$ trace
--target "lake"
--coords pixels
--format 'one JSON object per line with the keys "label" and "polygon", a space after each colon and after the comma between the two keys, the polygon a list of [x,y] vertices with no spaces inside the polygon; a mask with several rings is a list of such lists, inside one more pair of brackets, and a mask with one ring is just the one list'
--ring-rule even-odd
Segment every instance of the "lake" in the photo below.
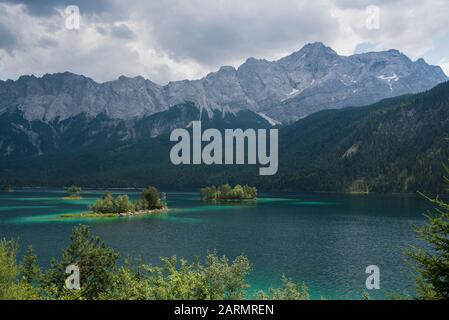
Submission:
{"label": "lake", "polygon": [[[99,219],[61,219],[60,214],[83,212],[105,191],[89,191],[84,193],[82,201],[63,200],[64,192],[60,190],[23,189],[12,193],[0,193],[0,238],[19,238],[23,249],[29,244],[33,244],[42,267],[48,265],[50,258],[59,255],[62,248],[68,244],[70,233],[74,225],[89,224],[95,234],[100,236],[123,256],[141,257],[144,262],[158,263],[159,258],[175,255],[189,259],[205,256],[208,251],[214,250],[231,258],[244,254],[252,261],[254,270],[248,280],[251,285],[250,293],[278,284],[282,274],[309,286],[313,299],[360,299],[365,290],[366,266],[379,265],[381,273],[381,291],[369,292],[374,298],[381,299],[393,292],[413,294],[414,286],[412,273],[401,250],[411,244],[419,244],[412,226],[425,222],[422,214],[430,208],[428,203],[419,196],[403,195],[363,195],[317,194],[262,195],[256,203],[230,203],[223,205],[211,205],[200,201],[198,193],[167,193],[168,203],[173,210],[168,214],[146,217]],[[112,191],[136,199],[140,193],[127,191]]]}

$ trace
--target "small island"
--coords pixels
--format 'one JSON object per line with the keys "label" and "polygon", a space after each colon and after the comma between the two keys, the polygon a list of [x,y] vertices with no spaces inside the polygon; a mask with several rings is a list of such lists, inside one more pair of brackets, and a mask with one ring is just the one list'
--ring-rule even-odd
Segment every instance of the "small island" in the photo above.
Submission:
{"label": "small island", "polygon": [[251,187],[247,185],[242,186],[238,184],[234,187],[233,187],[228,184],[223,185],[218,187],[214,186],[202,188],[200,191],[202,200],[205,201],[242,201],[257,200],[257,190],[255,187]]}
{"label": "small island", "polygon": [[154,214],[166,212],[168,209],[165,193],[161,193],[156,187],[149,187],[144,189],[139,200],[135,202],[131,201],[127,195],[119,195],[115,197],[110,193],[104,194],[101,199],[98,199],[93,205],[89,206],[90,211],[85,213],[77,214],[66,214],[59,216],[62,218],[93,218],[116,217],[138,216]]}
{"label": "small island", "polygon": [[10,184],[7,184],[3,186],[2,189],[3,192],[14,192],[14,190]]}
{"label": "small island", "polygon": [[63,198],[63,199],[68,200],[81,200],[82,198],[81,194],[82,192],[82,188],[78,186],[72,185],[72,186],[67,188],[66,190],[68,194],[69,195]]}

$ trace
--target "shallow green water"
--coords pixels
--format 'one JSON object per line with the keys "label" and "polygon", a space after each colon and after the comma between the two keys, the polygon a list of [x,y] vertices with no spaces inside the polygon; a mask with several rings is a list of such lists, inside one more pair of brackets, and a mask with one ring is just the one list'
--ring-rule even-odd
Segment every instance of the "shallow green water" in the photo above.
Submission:
{"label": "shallow green water", "polygon": [[[195,193],[168,193],[169,206],[173,209],[170,214],[147,217],[95,219],[71,218],[60,219],[61,214],[82,212],[101,195],[102,191],[87,192],[82,200],[63,200],[64,192],[56,190],[22,190],[12,193],[0,193],[0,237],[20,239],[23,247],[32,243],[38,254],[41,265],[47,265],[51,257],[59,255],[61,248],[67,244],[70,232],[74,225],[85,223],[91,225],[94,232],[102,237],[124,256],[140,256],[144,262],[157,263],[160,256],[177,255],[191,259],[197,256],[204,257],[208,251],[215,250],[232,258],[242,253],[247,255],[253,263],[254,270],[249,280],[253,291],[277,285],[282,274],[307,284],[314,298],[341,299],[359,299],[365,289],[365,269],[368,265],[377,264],[381,270],[381,291],[370,294],[380,299],[390,292],[413,294],[413,282],[410,270],[400,249],[417,241],[412,225],[424,222],[422,214],[428,206],[421,198],[412,196],[380,195],[346,195],[326,194],[266,195],[254,203],[229,203],[219,206],[201,202]],[[126,192],[134,199],[138,193]]]}

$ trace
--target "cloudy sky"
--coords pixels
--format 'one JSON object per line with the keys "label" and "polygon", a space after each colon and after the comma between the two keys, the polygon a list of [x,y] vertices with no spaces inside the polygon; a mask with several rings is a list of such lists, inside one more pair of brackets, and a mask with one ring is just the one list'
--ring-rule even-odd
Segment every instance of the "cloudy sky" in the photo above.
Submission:
{"label": "cloudy sky", "polygon": [[[413,59],[424,57],[427,62],[440,65],[449,75],[449,0],[412,1],[408,0],[316,0],[312,1],[292,0],[146,0],[0,0],[0,79],[17,79],[20,75],[29,74],[40,76],[46,73],[68,71],[89,76],[100,82],[112,80],[121,75],[132,76],[141,75],[161,84],[174,80],[199,78],[223,65],[238,66],[249,57],[276,59],[298,50],[306,43],[321,41],[343,55],[349,55],[355,52],[374,51],[394,48],[403,52]],[[80,22],[78,30],[72,11],[66,10],[68,5],[77,5],[80,11]]]}

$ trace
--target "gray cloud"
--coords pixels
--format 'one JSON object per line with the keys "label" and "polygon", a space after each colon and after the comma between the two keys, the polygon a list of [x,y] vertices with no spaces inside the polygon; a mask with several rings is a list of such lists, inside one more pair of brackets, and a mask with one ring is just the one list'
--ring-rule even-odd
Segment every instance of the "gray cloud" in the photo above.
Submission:
{"label": "gray cloud", "polygon": [[335,4],[337,8],[344,9],[357,9],[362,10],[369,6],[373,5],[380,6],[378,5],[383,5],[386,3],[391,3],[399,1],[397,0],[359,0],[355,1],[351,0],[335,0]]}
{"label": "gray cloud", "polygon": [[151,1],[142,3],[140,12],[144,12],[154,31],[153,35],[161,49],[167,50],[174,59],[194,59],[199,62],[211,65],[228,61],[242,59],[243,55],[265,57],[276,52],[297,49],[306,42],[319,41],[330,42],[338,28],[336,22],[319,4],[309,3],[301,5],[299,1],[284,1],[281,6],[277,1],[249,0],[242,2],[232,1],[228,2],[222,1],[216,2],[192,1],[188,4],[182,0],[162,2]]}
{"label": "gray cloud", "polygon": [[[299,49],[308,42],[320,41],[332,47],[341,54],[349,54],[371,50],[399,49],[413,58],[424,56],[429,62],[449,66],[449,57],[445,43],[449,43],[449,33],[446,26],[449,15],[449,0],[430,0],[426,2],[412,2],[405,0],[363,0],[359,1],[331,0],[302,1],[298,0],[216,0],[212,1],[196,0],[135,0],[131,1],[113,0],[90,1],[86,0],[0,0],[0,56],[2,60],[0,76],[4,78],[16,78],[22,74],[43,74],[49,72],[70,71],[87,75],[98,81],[112,80],[120,75],[134,76],[142,75],[162,84],[168,81],[201,77],[223,65],[237,66],[249,57],[276,59]],[[81,13],[81,29],[73,31],[65,28],[63,8],[71,4],[79,5]],[[370,30],[365,27],[367,5],[378,5],[381,10],[380,30]]]}
{"label": "gray cloud", "polygon": [[13,33],[4,25],[0,22],[0,48],[4,48],[7,52],[11,53],[13,50],[17,42],[17,40]]}
{"label": "gray cloud", "polygon": [[125,24],[120,24],[116,25],[112,24],[114,25],[100,25],[96,26],[96,30],[101,34],[105,36],[109,35],[118,38],[126,39],[130,40],[134,38],[135,36],[134,32]]}
{"label": "gray cloud", "polygon": [[120,24],[118,25],[112,25],[110,29],[110,31],[111,35],[118,38],[129,39],[133,39],[134,37],[134,32],[131,30],[129,28],[126,24]]}
{"label": "gray cloud", "polygon": [[43,48],[53,48],[58,46],[58,42],[54,39],[50,37],[44,36],[45,37],[41,37],[38,42],[38,45]]}
{"label": "gray cloud", "polygon": [[76,5],[83,8],[83,11],[87,13],[99,13],[111,9],[110,3],[106,0],[0,0],[0,2],[15,4],[20,4],[25,5],[29,12],[34,15],[43,15],[47,16],[55,13],[56,9],[60,9],[66,7],[70,5]]}

